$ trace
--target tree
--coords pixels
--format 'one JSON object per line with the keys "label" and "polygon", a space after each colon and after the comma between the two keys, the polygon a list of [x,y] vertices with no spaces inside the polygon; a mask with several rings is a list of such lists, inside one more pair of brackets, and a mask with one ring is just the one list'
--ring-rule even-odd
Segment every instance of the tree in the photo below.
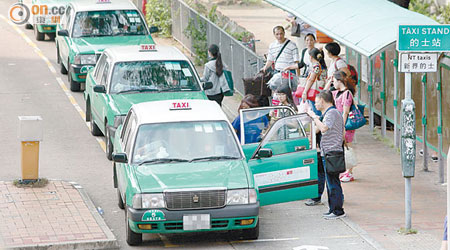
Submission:
{"label": "tree", "polygon": [[408,9],[410,2],[410,0],[389,0],[389,1],[394,3],[404,8]]}

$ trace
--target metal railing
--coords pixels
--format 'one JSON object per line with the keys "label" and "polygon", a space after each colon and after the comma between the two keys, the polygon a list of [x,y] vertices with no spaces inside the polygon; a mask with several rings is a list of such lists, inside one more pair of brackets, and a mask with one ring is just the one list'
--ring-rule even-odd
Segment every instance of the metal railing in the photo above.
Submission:
{"label": "metal railing", "polygon": [[191,54],[195,55],[193,46],[194,44],[192,37],[187,37],[183,31],[186,30],[190,20],[192,20],[196,28],[200,28],[197,19],[206,24],[207,45],[214,44],[219,46],[223,62],[226,68],[232,72],[235,90],[242,95],[244,94],[244,88],[242,78],[253,77],[264,64],[264,58],[260,57],[241,42],[237,40],[215,24],[206,18],[202,16],[196,11],[180,0],[172,0],[172,7],[171,11],[172,17],[172,34],[173,38],[182,44],[185,48],[189,50]]}

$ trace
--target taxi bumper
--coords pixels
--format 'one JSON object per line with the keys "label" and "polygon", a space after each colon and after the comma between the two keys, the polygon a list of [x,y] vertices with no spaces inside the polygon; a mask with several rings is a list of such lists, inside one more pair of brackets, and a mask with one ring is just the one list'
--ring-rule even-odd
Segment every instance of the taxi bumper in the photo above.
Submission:
{"label": "taxi bumper", "polygon": [[55,33],[56,31],[56,25],[49,25],[37,24],[36,27],[37,25],[37,30],[42,33]]}
{"label": "taxi bumper", "polygon": [[[209,231],[232,230],[247,229],[256,227],[258,221],[258,217],[260,204],[259,202],[255,204],[226,206],[222,208],[214,209],[184,210],[178,210],[156,209],[163,212],[165,216],[165,221],[142,221],[142,217],[147,210],[139,209],[134,209],[127,206],[127,212],[129,223],[131,230],[137,233],[172,233],[195,232],[193,231],[183,230],[183,215],[204,214],[210,214],[211,224],[210,229],[195,230],[198,231]],[[151,225],[151,230],[143,230],[138,227],[141,224]],[[252,223],[248,225],[241,225],[241,220],[250,220],[253,219]]]}
{"label": "taxi bumper", "polygon": [[85,66],[95,66],[95,64],[91,64],[81,65],[71,64],[72,74],[72,79],[77,82],[85,82],[87,74],[87,72],[82,72],[82,68]]}

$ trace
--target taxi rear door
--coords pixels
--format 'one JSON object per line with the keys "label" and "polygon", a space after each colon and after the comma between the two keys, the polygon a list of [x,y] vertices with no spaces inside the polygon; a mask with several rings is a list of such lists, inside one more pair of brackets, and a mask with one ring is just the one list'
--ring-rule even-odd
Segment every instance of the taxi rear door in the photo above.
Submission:
{"label": "taxi rear door", "polygon": [[248,160],[248,164],[251,170],[259,194],[259,198],[261,206],[298,200],[313,198],[318,196],[317,166],[317,152],[315,140],[315,136],[311,136],[311,131],[315,131],[314,125],[306,114],[300,114],[280,118],[273,123],[252,155]]}

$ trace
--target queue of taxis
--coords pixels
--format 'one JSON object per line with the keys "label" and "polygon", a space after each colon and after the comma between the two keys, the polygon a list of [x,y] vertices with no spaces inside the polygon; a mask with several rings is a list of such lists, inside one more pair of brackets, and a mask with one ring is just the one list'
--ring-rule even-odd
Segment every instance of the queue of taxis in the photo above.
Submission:
{"label": "queue of taxis", "polygon": [[186,56],[176,48],[171,46],[159,46],[149,44],[138,46],[124,46],[109,48],[103,51],[96,66],[87,73],[86,88],[84,92],[84,97],[86,101],[86,121],[90,121],[90,129],[93,136],[105,135],[106,155],[109,160],[113,151],[113,139],[117,128],[123,121],[132,104],[150,101],[177,99],[207,99],[203,90],[204,88],[200,83],[200,79],[194,67]]}
{"label": "queue of taxis", "polygon": [[[239,231],[244,239],[256,239],[259,235],[259,207],[261,206],[316,197],[318,193],[317,182],[317,152],[314,141],[309,140],[310,132],[315,130],[307,114],[296,115],[289,107],[267,107],[243,110],[241,122],[242,133],[238,137],[227,118],[217,103],[209,100],[166,100],[135,104],[130,109],[123,124],[119,126],[115,134],[113,160],[113,174],[114,186],[117,190],[119,207],[125,210],[126,239],[128,244],[135,245],[142,243],[142,233],[178,233],[225,230]],[[264,134],[259,142],[245,142],[244,136],[248,133],[255,135]]]}
{"label": "queue of taxis", "polygon": [[134,4],[128,0],[99,0],[96,2],[93,0],[78,0],[76,1],[70,1],[65,10],[60,22],[57,26],[56,39],[55,38],[56,47],[57,61],[60,66],[61,73],[68,74],[68,78],[71,91],[80,91],[81,83],[85,82],[88,66],[94,66],[103,50],[108,47],[117,46],[148,44],[155,44],[150,34],[159,30],[155,27],[148,28],[143,16]]}

